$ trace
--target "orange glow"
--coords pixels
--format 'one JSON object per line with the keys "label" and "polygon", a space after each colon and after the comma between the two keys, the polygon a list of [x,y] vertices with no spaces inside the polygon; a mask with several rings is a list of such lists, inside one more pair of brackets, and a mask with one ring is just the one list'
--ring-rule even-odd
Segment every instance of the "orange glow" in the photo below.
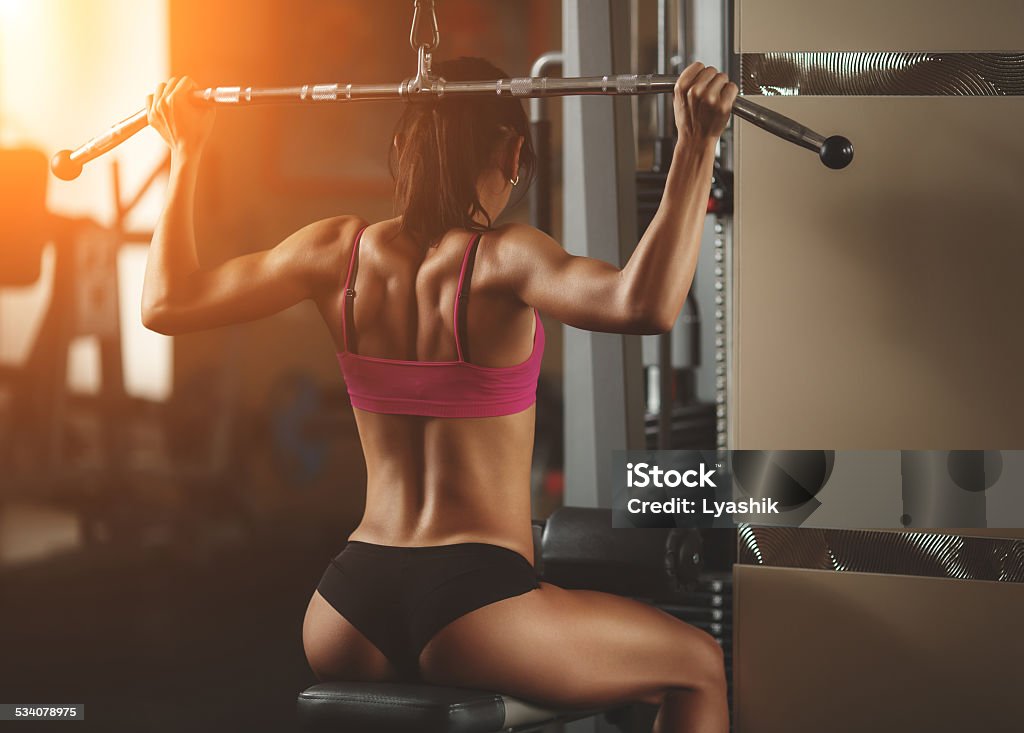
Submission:
{"label": "orange glow", "polygon": [[[32,145],[50,155],[62,148],[72,148],[144,105],[145,96],[168,72],[166,0],[0,0],[3,20],[0,35],[0,141],[5,145]],[[109,221],[113,211],[109,193],[109,159],[87,170],[77,182],[50,186],[49,203],[51,210]],[[140,179],[162,153],[162,143],[153,134],[143,133],[116,152],[129,188],[133,179]]]}
{"label": "orange glow", "polygon": [[[29,146],[43,151],[48,157],[60,149],[73,148],[144,105],[145,97],[168,72],[168,0],[0,0],[0,147]],[[111,225],[115,210],[112,197],[111,162],[119,161],[123,190],[133,191],[163,157],[167,149],[155,133],[146,130],[102,160],[87,166],[79,179],[66,183],[50,177],[46,207],[55,214],[90,218]],[[169,393],[171,377],[171,340],[141,329],[136,303],[125,302],[122,330],[124,336],[125,376],[130,392],[158,398]],[[12,322],[34,323],[46,298],[46,285],[41,282],[18,293],[0,293],[1,330]],[[121,256],[122,297],[134,296],[142,273],[136,245]],[[160,210],[162,186],[158,185],[133,214],[129,227],[144,230],[152,227]],[[9,338],[0,359],[7,361],[22,357],[33,334],[21,334],[15,338],[14,352]],[[93,367],[87,362],[72,367],[72,381],[79,385],[93,382],[88,373]]]}

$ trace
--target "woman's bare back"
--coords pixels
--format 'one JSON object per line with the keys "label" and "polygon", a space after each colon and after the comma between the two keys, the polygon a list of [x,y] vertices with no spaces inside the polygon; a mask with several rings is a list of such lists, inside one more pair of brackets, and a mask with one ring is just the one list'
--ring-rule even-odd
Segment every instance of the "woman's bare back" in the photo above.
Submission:
{"label": "woman's bare back", "polygon": [[[420,546],[475,541],[505,546],[529,557],[531,550],[529,482],[534,433],[534,408],[511,415],[480,418],[435,418],[354,410],[367,468],[366,512],[350,539],[392,546]],[[400,234],[397,219],[369,226],[361,236],[355,280],[348,349],[360,356],[426,362],[456,361],[457,355],[452,315],[459,272],[472,232],[452,231],[434,247],[424,248]],[[462,312],[464,358],[474,365],[505,368],[523,362],[533,351],[535,334],[533,310],[508,290],[490,247],[503,233],[499,230],[484,234],[478,246]],[[344,293],[341,288],[328,307],[321,309],[339,351],[343,350],[342,321]],[[351,252],[352,242],[341,244]]]}

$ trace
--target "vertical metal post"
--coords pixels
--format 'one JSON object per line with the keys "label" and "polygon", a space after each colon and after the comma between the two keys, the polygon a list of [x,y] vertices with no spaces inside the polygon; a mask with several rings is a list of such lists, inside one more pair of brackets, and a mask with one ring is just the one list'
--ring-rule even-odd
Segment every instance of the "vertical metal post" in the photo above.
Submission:
{"label": "vertical metal post", "polygon": [[[659,171],[666,171],[670,165],[674,146],[672,133],[673,117],[672,99],[669,95],[659,94],[656,99],[656,136],[654,146],[654,156],[653,169]],[[657,37],[657,74],[671,74],[671,52],[669,40],[670,20],[670,6],[668,0],[658,0]]]}
{"label": "vertical metal post", "polygon": [[[529,106],[531,131],[537,163],[535,177],[529,191],[529,198],[531,225],[547,233],[552,235],[552,204],[551,125],[547,111],[547,100],[543,98],[531,98]],[[563,62],[562,52],[551,51],[541,55],[535,61],[531,69],[531,77],[548,76],[552,68],[561,67]]]}
{"label": "vertical metal post", "polygon": [[[643,448],[642,368],[639,338],[589,332],[565,327],[565,386],[566,504],[577,506],[610,506],[614,481],[608,469],[612,450]],[[564,241],[571,254],[591,256],[621,265],[636,245],[636,207],[635,160],[631,108],[629,98],[569,97],[564,102]],[[565,75],[621,73],[629,70],[629,4],[610,0],[563,0],[563,46]]]}
{"label": "vertical metal post", "polygon": [[[670,450],[672,439],[672,417],[675,403],[674,396],[674,372],[672,360],[672,329],[658,336],[658,370],[659,386],[658,433],[657,447],[662,450]],[[671,164],[673,148],[668,117],[672,110],[668,95],[658,95],[656,102],[656,137],[654,151],[654,170],[665,172]],[[669,74],[670,58],[669,38],[670,16],[670,9],[668,0],[658,0],[657,17],[657,74]]]}
{"label": "vertical metal post", "polygon": [[[668,40],[669,24],[669,5],[668,0],[658,0],[657,37],[658,56],[656,66],[658,75],[664,75],[669,73],[669,44]],[[669,109],[667,95],[658,95],[656,100],[657,108],[657,137],[661,139],[666,138],[668,129],[667,118]]]}
{"label": "vertical metal post", "polygon": [[676,29],[677,33],[677,64],[680,71],[695,60],[694,44],[694,9],[692,0],[678,0],[677,7]]}

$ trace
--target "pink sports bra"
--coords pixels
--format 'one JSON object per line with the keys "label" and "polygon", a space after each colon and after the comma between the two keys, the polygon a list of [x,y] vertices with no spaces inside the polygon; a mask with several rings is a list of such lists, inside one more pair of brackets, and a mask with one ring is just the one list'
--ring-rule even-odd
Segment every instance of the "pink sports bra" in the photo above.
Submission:
{"label": "pink sports bra", "polygon": [[465,362],[459,326],[460,309],[467,297],[463,290],[472,255],[480,238],[479,234],[473,236],[466,248],[458,280],[453,318],[457,360],[438,362],[398,360],[358,355],[349,350],[348,332],[353,310],[351,302],[357,292],[353,289],[358,250],[365,226],[354,241],[345,283],[342,329],[344,350],[338,356],[352,406],[370,412],[448,418],[489,417],[518,413],[534,404],[545,339],[542,323],[535,310],[535,335],[532,353],[525,361],[510,367],[485,367]]}

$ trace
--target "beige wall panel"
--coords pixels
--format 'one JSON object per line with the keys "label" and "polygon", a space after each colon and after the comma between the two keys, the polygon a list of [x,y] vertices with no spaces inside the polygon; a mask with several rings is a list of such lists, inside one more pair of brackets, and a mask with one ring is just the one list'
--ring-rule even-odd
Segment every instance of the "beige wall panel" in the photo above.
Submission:
{"label": "beige wall panel", "polygon": [[1024,449],[1024,138],[1020,134],[1024,98],[875,98],[760,98],[760,102],[826,134],[841,132],[855,141],[856,157],[850,168],[836,172],[823,167],[815,156],[742,123],[737,130],[737,202],[734,271],[734,324],[730,431],[734,447],[757,449]]}
{"label": "beige wall panel", "polygon": [[1020,619],[1024,617],[1024,585],[1019,584],[737,565],[735,569],[735,730],[739,733],[906,733],[911,730],[944,733],[1018,731],[1024,716],[1024,665],[1024,638],[1020,633]]}
{"label": "beige wall panel", "polygon": [[964,2],[960,0],[797,0],[736,0],[736,49],[741,53],[780,51],[936,51],[991,52],[1024,50],[1024,3],[1020,0],[985,0],[981,2]]}

